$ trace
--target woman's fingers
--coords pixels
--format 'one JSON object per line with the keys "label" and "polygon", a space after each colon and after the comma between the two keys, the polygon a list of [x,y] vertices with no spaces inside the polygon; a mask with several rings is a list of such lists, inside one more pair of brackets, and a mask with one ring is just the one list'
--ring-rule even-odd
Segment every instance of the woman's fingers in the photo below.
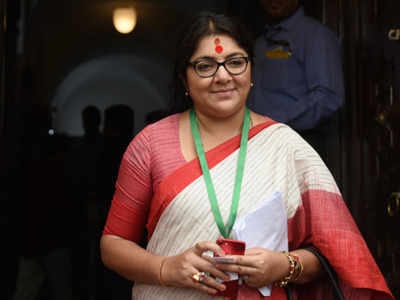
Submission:
{"label": "woman's fingers", "polygon": [[256,267],[234,264],[220,264],[222,265],[217,265],[217,268],[226,272],[236,273],[240,275],[244,280],[246,284],[250,287],[258,288],[267,285],[266,282],[270,283],[268,280],[268,276],[264,273],[262,269],[254,268]]}
{"label": "woman's fingers", "polygon": [[[228,263],[223,262],[225,261],[217,262],[216,265],[230,266],[231,265],[237,265],[249,267],[256,268],[262,264],[264,262],[260,261],[260,257],[255,255],[248,255],[250,256],[244,255],[246,256],[240,255],[226,255],[228,256],[224,256],[224,260],[228,261]],[[211,259],[207,259],[207,260],[212,262],[212,257]]]}
{"label": "woman's fingers", "polygon": [[206,293],[211,295],[215,295],[218,291],[219,290],[210,287],[202,283],[197,283],[192,286],[192,287]]}
{"label": "woman's fingers", "polygon": [[227,275],[222,271],[217,269],[210,259],[205,253],[205,252],[209,251],[222,254],[222,250],[216,243],[211,242],[203,241],[205,242],[200,242],[196,244],[193,248],[194,250],[195,258],[191,259],[192,265],[197,269],[209,273],[212,277],[216,278],[220,278],[224,280],[228,279]]}
{"label": "woman's fingers", "polygon": [[208,273],[213,277],[215,278],[219,278],[226,281],[230,279],[229,276],[223,270],[219,269],[214,265],[210,263],[206,263],[208,264],[201,265],[199,269],[203,270]]}
{"label": "woman's fingers", "polygon": [[[193,248],[195,253],[201,260],[193,264],[196,268],[206,275],[201,277],[200,282],[195,282],[195,287],[200,289],[210,294],[214,294],[218,291],[224,291],[227,287],[222,283],[215,278],[219,278],[226,281],[229,280],[229,276],[222,271],[217,268],[210,258],[210,257],[205,254],[207,252],[211,252],[215,253],[220,256],[224,256],[225,254],[221,248],[214,242],[204,241],[196,244]],[[198,274],[194,274],[195,276]]]}
{"label": "woman's fingers", "polygon": [[234,259],[234,263],[230,264],[220,264],[215,266],[220,270],[226,272],[238,273],[239,275],[247,277],[245,280],[246,284],[252,287],[261,287],[272,283],[282,277],[280,274],[282,268],[281,257],[282,253],[267,250],[254,248],[247,251],[245,255],[241,256],[234,255],[225,257]]}
{"label": "woman's fingers", "polygon": [[166,282],[176,286],[192,287],[212,295],[219,291],[223,291],[227,288],[224,284],[216,280],[217,277],[227,281],[230,278],[222,271],[217,269],[214,264],[213,264],[204,257],[203,253],[209,251],[223,255],[222,250],[216,243],[204,241],[196,244],[191,248],[179,255],[172,257],[164,264],[164,273],[166,278],[163,278]]}
{"label": "woman's fingers", "polygon": [[[206,291],[207,293],[216,294],[212,291],[223,291],[227,288],[224,284],[219,282],[209,274],[206,272],[199,272],[194,274],[193,273],[192,279],[194,283],[194,287]],[[206,289],[203,288],[206,287]]]}
{"label": "woman's fingers", "polygon": [[222,271],[216,268],[210,257],[205,254],[205,252],[210,251],[222,256],[224,254],[221,248],[217,244],[213,242],[204,241],[196,244],[193,249],[195,253],[199,258],[200,260],[193,261],[193,265],[198,269],[205,272],[210,273],[211,277],[218,278],[225,280],[229,280],[229,276],[228,276]]}
{"label": "woman's fingers", "polygon": [[219,264],[215,266],[218,269],[225,272],[237,273],[241,275],[250,275],[248,276],[255,274],[257,271],[257,269],[251,266],[248,266],[236,264]]}
{"label": "woman's fingers", "polygon": [[254,256],[259,255],[266,251],[266,249],[258,248],[249,248],[245,250],[245,255],[248,256]]}
{"label": "woman's fingers", "polygon": [[218,246],[215,242],[203,241],[195,244],[194,249],[197,255],[201,256],[204,252],[209,251],[216,253],[217,255],[224,256],[225,254],[219,245]]}

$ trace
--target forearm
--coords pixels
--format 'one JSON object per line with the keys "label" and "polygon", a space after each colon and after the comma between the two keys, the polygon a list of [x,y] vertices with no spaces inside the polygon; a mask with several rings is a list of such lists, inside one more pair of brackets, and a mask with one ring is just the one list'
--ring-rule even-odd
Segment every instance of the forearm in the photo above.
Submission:
{"label": "forearm", "polygon": [[113,270],[125,278],[132,281],[148,284],[159,284],[159,273],[161,262],[164,257],[155,255],[150,253],[133,242],[113,235],[103,235],[100,242],[101,254],[101,258],[105,266]]}
{"label": "forearm", "polygon": [[305,130],[313,128],[325,120],[329,119],[342,105],[343,103],[344,96],[334,91],[324,87],[318,87],[312,92],[297,99],[297,106],[304,108],[297,110],[297,115],[288,121],[288,125],[297,130]]}
{"label": "forearm", "polygon": [[288,282],[293,282],[297,284],[302,284],[310,282],[323,275],[323,271],[318,259],[314,254],[309,251],[302,249],[297,250],[289,252],[297,256],[298,256],[299,260],[303,266],[303,270],[301,274],[297,274]]}

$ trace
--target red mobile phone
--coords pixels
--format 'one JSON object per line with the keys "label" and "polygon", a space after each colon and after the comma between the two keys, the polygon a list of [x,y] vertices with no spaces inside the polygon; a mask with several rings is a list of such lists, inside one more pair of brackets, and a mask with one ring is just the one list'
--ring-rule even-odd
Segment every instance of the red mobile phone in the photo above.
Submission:
{"label": "red mobile phone", "polygon": [[216,242],[223,250],[226,254],[227,255],[244,255],[246,246],[245,242],[238,240],[234,240],[222,238],[219,238]]}
{"label": "red mobile phone", "polygon": [[[216,242],[223,250],[224,251],[226,255],[244,255],[245,251],[245,246],[246,246],[245,242],[237,240],[232,240],[223,238],[219,238]],[[236,299],[236,298],[238,291],[239,286],[238,285],[238,280],[234,280],[223,283],[226,285],[226,290],[222,292],[218,292],[215,296],[223,296],[230,299]],[[218,257],[218,255],[214,254],[215,257]],[[220,262],[223,263],[225,262]]]}

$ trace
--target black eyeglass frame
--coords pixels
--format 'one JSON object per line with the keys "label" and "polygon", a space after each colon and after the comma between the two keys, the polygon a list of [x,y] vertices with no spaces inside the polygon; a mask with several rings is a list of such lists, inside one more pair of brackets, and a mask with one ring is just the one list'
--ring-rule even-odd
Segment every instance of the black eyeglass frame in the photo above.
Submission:
{"label": "black eyeglass frame", "polygon": [[[189,61],[188,64],[192,66],[195,72],[199,77],[204,78],[209,78],[214,76],[218,71],[220,66],[223,66],[228,73],[232,76],[240,75],[244,73],[247,69],[249,61],[249,57],[243,56],[237,56],[229,58],[222,62],[219,62],[211,58],[205,59],[196,60],[192,62]],[[206,76],[202,75],[199,74],[196,68],[196,66],[199,62],[203,62],[201,61],[212,61],[216,63],[217,67],[215,71],[211,74]],[[245,59],[246,63],[245,67],[244,67],[243,71],[242,71],[238,73],[233,73],[229,71],[225,64],[230,61],[238,58],[243,59]]]}

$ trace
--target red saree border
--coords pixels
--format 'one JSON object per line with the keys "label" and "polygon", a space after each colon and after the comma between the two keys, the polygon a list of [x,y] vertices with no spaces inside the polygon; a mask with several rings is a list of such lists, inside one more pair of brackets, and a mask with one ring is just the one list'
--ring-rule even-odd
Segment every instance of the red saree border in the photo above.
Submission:
{"label": "red saree border", "polygon": [[[371,254],[350,212],[341,195],[337,193],[318,189],[305,191],[301,196],[302,202],[298,208],[295,215],[288,219],[288,229],[289,251],[306,246],[313,245],[326,257],[342,281],[342,289],[346,299],[357,299],[350,296],[354,294],[359,299],[368,299],[361,296],[364,288],[375,294],[370,299],[393,300],[393,297],[383,277],[379,268]],[[299,287],[300,298],[321,300],[330,299],[331,293],[330,289],[331,285],[328,281],[321,285],[315,286],[315,290],[308,285],[304,288]],[[330,215],[332,211],[336,211],[334,215]]]}
{"label": "red saree border", "polygon": [[[195,158],[170,174],[160,182],[154,194],[151,205],[147,225],[148,239],[149,241],[161,216],[167,207],[180,192],[199,177],[203,174],[201,168],[198,158]],[[210,170],[222,161],[229,155],[239,148],[241,135],[241,133],[205,153]],[[258,133],[272,125],[277,124],[277,122],[270,119],[250,129],[249,134],[249,140],[258,134]]]}

